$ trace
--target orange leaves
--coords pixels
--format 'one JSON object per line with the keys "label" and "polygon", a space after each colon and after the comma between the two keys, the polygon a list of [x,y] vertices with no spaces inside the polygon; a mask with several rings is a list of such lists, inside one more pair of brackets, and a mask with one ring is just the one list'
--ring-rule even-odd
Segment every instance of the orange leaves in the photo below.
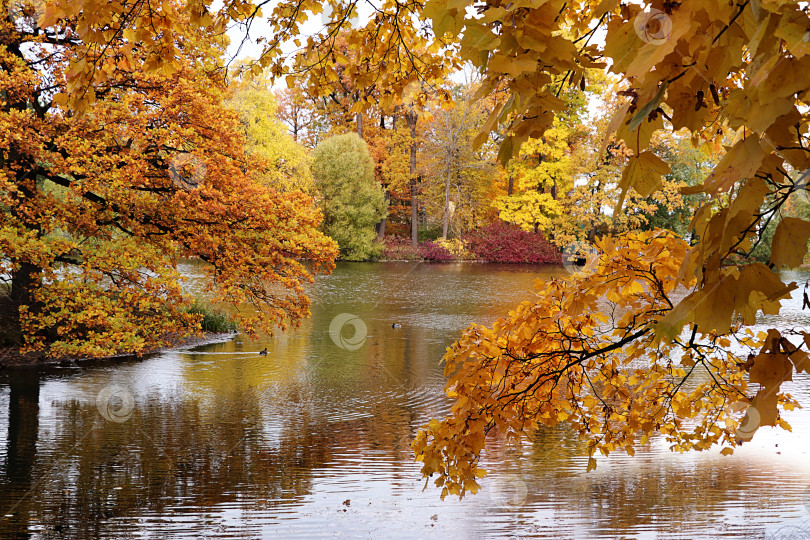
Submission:
{"label": "orange leaves", "polygon": [[771,314],[779,310],[779,301],[789,295],[790,291],[795,289],[795,284],[787,286],[766,265],[759,263],[752,263],[739,270],[733,269],[723,270],[717,274],[701,288],[691,293],[677,304],[656,326],[657,333],[663,337],[674,338],[687,323],[694,323],[703,334],[714,332],[721,334],[727,334],[735,322],[735,316],[740,315],[746,324],[754,324],[759,310]]}
{"label": "orange leaves", "polygon": [[[628,335],[623,322],[602,315],[605,300],[611,301],[616,311],[632,311],[641,325],[652,322],[674,284],[675,265],[656,266],[657,257],[663,252],[682,257],[687,245],[669,235],[660,233],[633,234],[618,242],[606,241],[600,245],[603,253],[596,273],[545,284],[533,302],[525,302],[507,317],[496,322],[492,329],[474,325],[446,355],[449,394],[456,398],[451,417],[440,422],[432,422],[418,434],[413,450],[424,464],[423,475],[438,474],[442,483],[462,486],[475,475],[475,463],[485,441],[483,434],[494,428],[503,433],[519,434],[536,426],[569,422],[594,443],[594,448],[606,453],[620,447],[632,453],[634,432],[657,425],[664,381],[657,371],[630,370],[624,365],[647,348],[651,338],[645,331]],[[643,271],[649,264],[661,272],[654,278]],[[627,355],[619,362],[613,353],[624,350]]]}
{"label": "orange leaves", "polygon": [[[38,278],[28,291],[38,303],[20,309],[28,346],[49,348],[51,354],[93,356],[127,352],[138,353],[199,330],[199,317],[184,312],[188,300],[180,287],[176,264],[180,257],[200,258],[207,263],[211,300],[252,305],[251,314],[242,317],[245,331],[271,330],[298,322],[308,314],[308,300],[302,288],[317,273],[332,269],[337,246],[318,230],[322,217],[311,198],[297,191],[282,194],[254,182],[252,172],[262,166],[243,149],[242,129],[235,114],[223,104],[224,88],[219,76],[212,76],[217,38],[175,23],[186,20],[175,2],[154,3],[142,12],[153,15],[166,40],[149,71],[143,52],[154,42],[137,52],[128,41],[143,38],[144,28],[133,28],[116,38],[96,26],[125,8],[118,2],[88,2],[83,5],[98,5],[98,13],[75,11],[78,2],[55,2],[50,17],[67,18],[66,24],[90,36],[84,44],[69,43],[64,53],[75,60],[71,68],[57,55],[47,59],[58,91],[51,111],[6,103],[0,111],[0,150],[13,157],[0,169],[6,213],[0,224],[0,247],[13,266],[31,265]],[[19,66],[9,77],[27,88],[22,104],[36,102],[39,84],[31,84],[41,66]],[[114,83],[98,95],[76,102],[90,71],[99,76],[99,87]],[[67,114],[71,100],[90,114]],[[102,55],[94,46],[113,39]],[[182,34],[183,48],[173,41]]]}
{"label": "orange leaves", "polygon": [[[431,422],[418,433],[413,448],[425,475],[438,475],[437,485],[449,486],[446,493],[462,495],[469,479],[475,478],[477,461],[488,431],[517,435],[536,428],[566,422],[588,441],[588,471],[597,466],[593,454],[622,450],[632,455],[638,440],[646,440],[653,432],[660,432],[676,451],[708,449],[716,444],[735,445],[738,440],[749,440],[759,425],[783,425],[777,410],[792,403],[778,392],[781,382],[790,379],[793,367],[806,369],[808,356],[772,330],[762,351],[749,363],[730,350],[731,340],[705,329],[683,337],[677,325],[668,338],[661,334],[662,318],[678,310],[669,308],[678,283],[679,262],[688,250],[686,243],[667,233],[654,231],[601,241],[599,261],[591,272],[544,284],[532,302],[525,302],[490,328],[472,326],[446,354],[449,396],[455,399],[449,418]],[[728,299],[707,298],[706,312],[722,301],[733,307],[746,303],[753,282],[776,294],[785,287],[762,265],[743,268],[739,275],[728,273],[722,289]],[[753,398],[746,398],[749,381],[763,386]],[[705,382],[690,382],[695,373],[712,372]],[[702,319],[711,320],[701,305],[692,305]],[[731,314],[727,313],[709,324],[720,327]],[[729,407],[728,400],[735,395],[739,406]],[[680,364],[673,364],[673,358],[683,358]],[[739,418],[745,408],[747,417]]]}
{"label": "orange leaves", "polygon": [[780,386],[782,382],[792,380],[792,371],[793,367],[787,355],[779,353],[761,353],[753,358],[753,365],[750,369],[749,374],[749,382],[757,383],[771,390]]}
{"label": "orange leaves", "polygon": [[793,370],[807,372],[809,355],[796,346],[774,329],[769,329],[761,350],[756,356],[752,355],[744,365],[749,369],[749,382],[758,384],[762,387],[752,399],[736,435],[743,441],[749,441],[760,426],[779,426],[789,430],[788,424],[779,418],[779,404],[792,407],[792,403],[783,398],[779,393],[782,382],[791,381]]}
{"label": "orange leaves", "polygon": [[717,165],[714,170],[704,183],[703,191],[710,193],[726,192],[736,183],[743,179],[749,178],[757,171],[766,155],[761,146],[756,136],[750,136],[741,140],[730,149]]}
{"label": "orange leaves", "polygon": [[513,76],[517,76],[523,73],[527,73],[533,72],[537,69],[538,61],[536,57],[527,54],[525,55],[519,55],[513,58],[502,55],[494,55],[489,59],[488,68],[491,72],[498,73],[506,73]]}

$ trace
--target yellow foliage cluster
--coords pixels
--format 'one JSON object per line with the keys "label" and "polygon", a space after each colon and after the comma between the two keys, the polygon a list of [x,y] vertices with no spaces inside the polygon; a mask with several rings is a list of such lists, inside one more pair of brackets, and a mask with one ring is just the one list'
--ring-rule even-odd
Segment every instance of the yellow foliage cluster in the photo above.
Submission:
{"label": "yellow foliage cluster", "polygon": [[[779,335],[742,338],[735,353],[730,347],[737,326],[724,332],[700,330],[705,326],[679,324],[673,332],[659,332],[683,288],[696,289],[697,281],[680,273],[680,263],[690,250],[688,244],[670,233],[658,230],[602,240],[598,245],[601,254],[593,266],[567,280],[554,280],[539,285],[532,300],[525,302],[489,328],[473,324],[446,353],[447,394],[455,400],[449,417],[432,421],[419,432],[413,445],[418,460],[423,463],[422,473],[442,488],[442,496],[476,492],[482,472],[477,465],[488,434],[494,431],[518,442],[525,432],[567,421],[588,443],[591,469],[596,463],[594,455],[621,450],[631,454],[655,432],[661,432],[674,450],[706,449],[718,443],[727,447],[726,454],[741,440],[748,440],[758,425],[788,425],[779,417],[778,407],[792,407],[795,403],[789,395],[779,393],[779,386],[793,372],[810,368],[808,354]],[[699,318],[711,317],[717,303],[706,300],[692,307]],[[758,414],[759,424],[745,432],[742,410]],[[749,397],[749,383],[759,383],[760,389],[753,398]],[[788,288],[774,294],[773,303],[786,296]],[[744,307],[735,315],[746,316]]]}
{"label": "yellow foliage cluster", "polygon": [[440,238],[434,241],[435,243],[448,250],[456,260],[472,260],[476,258],[468,249],[465,242],[461,238],[445,239]]}

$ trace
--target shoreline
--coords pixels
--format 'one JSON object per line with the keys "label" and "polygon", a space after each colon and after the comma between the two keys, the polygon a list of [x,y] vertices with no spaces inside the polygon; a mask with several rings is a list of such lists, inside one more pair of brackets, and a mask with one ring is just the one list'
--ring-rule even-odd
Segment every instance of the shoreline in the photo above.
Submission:
{"label": "shoreline", "polygon": [[457,259],[445,261],[438,261],[422,259],[379,259],[359,261],[352,261],[336,259],[336,262],[353,263],[381,263],[402,262],[415,263],[438,264],[468,263],[473,264],[494,264],[511,266],[512,265],[550,266],[557,266],[564,267],[564,263],[544,263],[522,262],[496,262],[479,259]]}
{"label": "shoreline", "polygon": [[139,354],[129,353],[122,353],[108,356],[94,357],[48,357],[46,353],[40,352],[21,354],[17,346],[5,347],[0,347],[0,372],[21,369],[33,369],[47,367],[71,366],[82,367],[114,361],[142,359],[148,356],[176,349],[187,348],[223,342],[231,340],[238,333],[226,333],[204,332],[202,336],[192,336],[185,339],[173,342],[166,346],[147,350]]}

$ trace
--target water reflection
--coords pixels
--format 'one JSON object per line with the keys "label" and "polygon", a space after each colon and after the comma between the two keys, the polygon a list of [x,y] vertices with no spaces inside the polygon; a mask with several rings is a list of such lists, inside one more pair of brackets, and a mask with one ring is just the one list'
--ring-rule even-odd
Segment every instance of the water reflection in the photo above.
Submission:
{"label": "water reflection", "polygon": [[[480,494],[462,501],[438,501],[438,491],[423,487],[408,444],[424,421],[447,412],[439,357],[469,322],[488,322],[524,296],[535,277],[548,278],[552,272],[529,267],[474,265],[346,264],[311,287],[314,314],[299,330],[271,340],[249,341],[242,337],[190,350],[171,351],[136,362],[115,363],[82,370],[65,368],[0,374],[0,431],[5,437],[0,475],[0,538],[256,537],[285,536],[435,537],[532,536],[552,538],[619,538],[774,537],[791,527],[801,531],[808,519],[810,472],[807,443],[810,415],[799,410],[791,414],[792,435],[763,428],[752,443],[727,459],[714,453],[672,455],[655,439],[633,459],[619,454],[600,461],[598,471],[587,474],[582,442],[564,427],[535,433],[530,444],[517,446],[493,437],[484,465],[492,471]],[[329,335],[330,322],[341,313],[353,313],[367,325],[366,342],[355,351],[338,347]],[[95,401],[100,391],[115,384],[130,394],[135,407],[127,421],[109,421],[100,415]],[[810,403],[810,381],[805,375],[790,383],[793,395]],[[787,309],[796,322],[804,320],[791,302]],[[257,355],[266,345],[269,355]]]}

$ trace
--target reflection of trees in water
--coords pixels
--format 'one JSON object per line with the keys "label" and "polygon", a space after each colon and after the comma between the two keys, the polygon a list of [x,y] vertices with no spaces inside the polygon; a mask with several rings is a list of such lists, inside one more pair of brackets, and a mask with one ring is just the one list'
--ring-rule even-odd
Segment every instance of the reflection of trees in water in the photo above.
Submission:
{"label": "reflection of trees in water", "polygon": [[37,442],[39,427],[39,379],[36,372],[18,371],[10,374],[8,378],[9,394],[8,429],[5,461],[3,465],[3,474],[0,480],[0,491],[3,495],[0,502],[0,538],[27,538],[27,516],[31,506],[31,498],[26,496],[32,486],[37,457]]}
{"label": "reflection of trees in water", "polygon": [[[186,513],[217,512],[216,506],[232,504],[245,511],[264,511],[280,505],[293,503],[311,492],[313,471],[341,463],[335,456],[378,456],[383,463],[410,461],[411,411],[381,402],[371,405],[372,417],[331,423],[312,407],[290,407],[284,417],[269,419],[275,430],[270,438],[265,431],[267,411],[262,409],[259,393],[250,388],[217,397],[219,416],[213,417],[196,402],[153,397],[140,402],[129,420],[120,424],[102,419],[93,403],[72,401],[52,403],[57,420],[47,422],[51,431],[41,438],[37,452],[38,381],[24,387],[16,385],[11,393],[19,405],[10,407],[9,451],[0,501],[4,510],[22,497],[13,519],[0,520],[0,538],[27,537],[28,526],[44,527],[48,534],[67,537],[123,536],[129,527],[138,528],[138,518],[162,519],[169,527]],[[307,400],[294,390],[287,393],[291,402]],[[248,535],[252,526],[243,520],[239,525]],[[402,482],[412,483],[413,478],[404,472]],[[197,519],[187,526],[204,528]],[[395,473],[391,483],[399,483]]]}
{"label": "reflection of trees in water", "polygon": [[[507,532],[514,525],[514,533],[526,532],[528,524],[533,521],[542,528],[551,526],[561,536],[588,536],[598,531],[611,537],[633,536],[645,527],[664,532],[710,530],[723,526],[732,533],[752,537],[764,535],[763,525],[745,521],[745,516],[764,506],[800,504],[801,492],[779,494],[778,501],[770,494],[780,473],[791,476],[787,466],[781,470],[776,466],[733,461],[719,456],[691,454],[688,460],[666,459],[649,445],[638,448],[636,457],[617,455],[602,461],[596,471],[586,474],[587,447],[574,431],[565,426],[538,429],[524,447],[507,442],[495,434],[489,441],[485,469],[490,461],[498,464],[493,476],[519,479],[527,484],[526,499],[519,505],[497,511],[520,514],[524,518],[507,526]],[[728,514],[738,516],[739,522],[726,522],[728,509],[737,507]],[[578,524],[587,524],[591,533],[576,528]],[[538,509],[542,509],[534,519],[524,519]]]}

